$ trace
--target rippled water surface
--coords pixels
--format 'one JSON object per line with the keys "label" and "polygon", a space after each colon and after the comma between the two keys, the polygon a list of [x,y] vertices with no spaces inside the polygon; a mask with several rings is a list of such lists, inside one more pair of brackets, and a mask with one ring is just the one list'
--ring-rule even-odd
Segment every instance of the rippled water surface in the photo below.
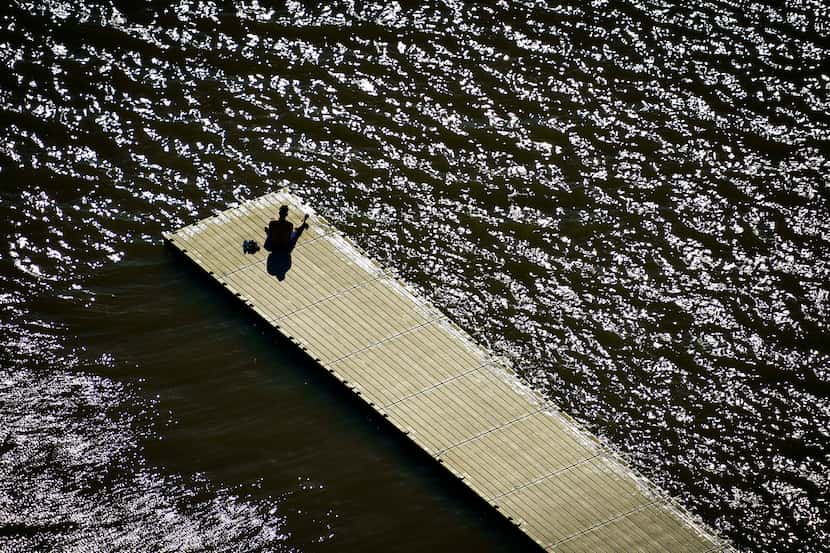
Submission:
{"label": "rippled water surface", "polygon": [[512,360],[522,376],[592,430],[612,442],[639,469],[741,549],[756,551],[822,551],[828,544],[830,246],[830,9],[821,1],[676,3],[659,1],[533,2],[199,2],[78,2],[10,0],[0,13],[0,550],[254,551],[486,551],[523,550],[528,544],[362,409],[160,243],[160,234],[287,184],[385,264],[393,267],[483,343]]}

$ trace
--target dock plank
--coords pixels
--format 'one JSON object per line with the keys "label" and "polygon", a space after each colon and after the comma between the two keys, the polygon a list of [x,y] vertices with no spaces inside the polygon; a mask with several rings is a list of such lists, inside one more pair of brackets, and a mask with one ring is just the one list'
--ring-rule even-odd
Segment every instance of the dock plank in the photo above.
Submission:
{"label": "dock plank", "polygon": [[[551,551],[732,551],[732,547],[691,517],[645,479],[633,472],[615,453],[528,387],[504,364],[458,329],[445,315],[412,292],[308,206],[284,190],[243,203],[165,235],[168,242],[184,254],[365,401],[544,549]],[[281,280],[269,273],[269,253],[243,254],[241,246],[244,239],[264,240],[264,226],[277,215],[280,205],[290,206],[289,220],[298,225],[304,212],[310,214],[309,227],[290,256],[291,265]]]}

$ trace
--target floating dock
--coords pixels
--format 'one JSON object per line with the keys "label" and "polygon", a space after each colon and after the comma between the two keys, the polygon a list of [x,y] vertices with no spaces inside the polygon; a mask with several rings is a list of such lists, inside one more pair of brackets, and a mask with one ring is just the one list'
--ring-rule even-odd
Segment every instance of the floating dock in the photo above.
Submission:
{"label": "floating dock", "polygon": [[[525,386],[504,361],[482,348],[434,306],[420,298],[391,271],[383,268],[315,211],[284,190],[251,201],[165,235],[166,240],[205,271],[392,424],[546,551],[591,552],[605,551],[708,552],[733,550],[646,479],[634,472],[614,451],[537,393]],[[301,215],[308,212],[310,228],[302,235],[289,260],[272,258],[263,250],[250,256],[241,252],[244,239],[263,241],[263,228],[283,204],[290,207],[289,219],[297,226]]]}

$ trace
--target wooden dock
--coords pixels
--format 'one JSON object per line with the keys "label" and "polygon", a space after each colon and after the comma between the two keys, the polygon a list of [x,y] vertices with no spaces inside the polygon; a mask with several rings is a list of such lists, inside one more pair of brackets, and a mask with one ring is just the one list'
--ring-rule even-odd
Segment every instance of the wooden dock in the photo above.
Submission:
{"label": "wooden dock", "polygon": [[[617,551],[694,552],[732,551],[731,547],[697,522],[655,486],[628,467],[612,450],[519,380],[509,366],[478,345],[440,311],[416,295],[390,271],[381,267],[345,236],[296,197],[283,191],[269,194],[170,233],[165,238],[351,390],[545,550],[577,552]],[[281,281],[269,272],[268,253],[242,254],[243,239],[263,240],[263,228],[283,204],[290,206],[290,219],[296,225],[301,214],[310,213],[310,226],[291,255],[291,267]]]}

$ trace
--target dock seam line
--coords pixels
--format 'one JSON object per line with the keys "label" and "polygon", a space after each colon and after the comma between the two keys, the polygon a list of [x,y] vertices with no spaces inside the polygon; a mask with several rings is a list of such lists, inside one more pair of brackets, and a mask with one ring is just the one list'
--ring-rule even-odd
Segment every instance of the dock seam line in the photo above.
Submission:
{"label": "dock seam line", "polygon": [[437,456],[441,456],[448,451],[455,448],[475,440],[481,437],[514,424],[520,421],[535,415],[546,410],[546,408],[541,408],[525,414],[512,420],[507,421],[499,426],[494,427],[462,441],[439,450],[434,454]]}
{"label": "dock seam line", "polygon": [[333,365],[357,354],[399,337],[406,334],[427,326],[447,317],[442,316],[431,319],[412,327],[389,336],[381,340],[358,349],[336,359],[322,363],[325,365]]}
{"label": "dock seam line", "polygon": [[600,456],[602,452],[599,452],[584,459],[546,474],[534,480],[525,483],[508,491],[490,498],[490,501],[494,501],[510,495],[548,479],[552,478],[573,468],[584,464]]}
{"label": "dock seam line", "polygon": [[493,363],[491,361],[480,365],[472,369],[469,369],[461,373],[423,389],[396,400],[383,406],[384,409],[387,409],[402,402],[413,398],[435,389],[463,377],[478,371],[484,367],[485,367]]}
{"label": "dock seam line", "polygon": [[319,299],[313,302],[298,308],[294,310],[274,318],[267,319],[269,323],[276,324],[281,321],[298,313],[316,306],[320,304],[335,298],[340,297],[356,289],[375,282],[382,279],[384,275],[378,275],[371,279],[359,282],[332,294]]}
{"label": "dock seam line", "polygon": [[617,515],[583,530],[561,539],[547,544],[543,547],[547,548],[554,547],[565,542],[587,534],[597,529],[629,516],[630,515],[646,509],[647,508],[664,502],[660,499],[656,499],[625,512]]}

